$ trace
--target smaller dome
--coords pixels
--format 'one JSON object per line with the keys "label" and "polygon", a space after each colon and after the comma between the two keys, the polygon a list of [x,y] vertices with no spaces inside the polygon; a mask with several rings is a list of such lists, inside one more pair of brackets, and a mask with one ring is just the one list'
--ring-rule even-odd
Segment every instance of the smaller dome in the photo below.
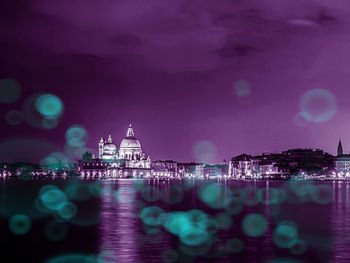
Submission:
{"label": "smaller dome", "polygon": [[112,143],[106,143],[103,148],[104,151],[116,151],[116,145]]}

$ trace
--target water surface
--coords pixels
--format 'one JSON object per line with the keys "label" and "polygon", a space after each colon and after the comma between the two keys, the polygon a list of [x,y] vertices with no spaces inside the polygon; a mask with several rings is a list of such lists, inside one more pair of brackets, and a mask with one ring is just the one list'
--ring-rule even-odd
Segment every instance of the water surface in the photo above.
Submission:
{"label": "water surface", "polygon": [[[0,244],[1,249],[0,262],[45,262],[59,255],[76,253],[95,256],[98,262],[174,262],[172,258],[178,262],[322,262],[350,262],[350,205],[349,182],[317,182],[312,185],[325,184],[332,190],[331,200],[318,203],[303,192],[301,196],[288,191],[288,183],[281,181],[252,181],[248,182],[226,181],[215,182],[221,184],[218,203],[223,202],[231,196],[237,196],[238,192],[248,186],[255,194],[261,189],[286,189],[287,196],[281,204],[255,202],[244,204],[241,212],[235,215],[231,215],[232,225],[216,231],[211,237],[211,245],[204,251],[194,251],[192,247],[185,246],[176,235],[170,233],[163,227],[151,228],[143,223],[139,215],[144,207],[155,206],[162,208],[165,214],[175,211],[188,211],[196,208],[207,214],[209,218],[215,218],[220,213],[226,213],[222,207],[214,208],[201,200],[198,190],[214,182],[204,181],[195,181],[188,185],[181,181],[149,181],[123,180],[82,181],[83,184],[94,184],[97,195],[85,192],[84,187],[78,191],[81,200],[71,200],[77,205],[78,213],[73,219],[63,222],[68,228],[67,235],[60,241],[49,240],[44,227],[53,220],[63,221],[54,213],[40,213],[34,204],[42,185],[52,184],[57,186],[63,191],[67,190],[67,186],[74,184],[69,180],[58,179],[34,180],[5,179],[1,183],[1,221]],[[278,247],[273,239],[273,232],[278,224],[286,220],[294,221],[298,229],[298,238],[306,242],[307,249],[299,255],[294,253],[289,249]],[[260,213],[267,221],[267,230],[262,236],[250,237],[242,229],[242,220],[249,213]],[[27,214],[31,219],[31,229],[26,235],[15,235],[8,228],[9,217],[15,214]],[[244,248],[238,253],[232,253],[227,248],[227,241],[235,237],[243,242]],[[184,197],[177,200],[176,192],[171,189],[175,186],[179,187]],[[174,258],[169,256],[170,252],[175,254]]]}

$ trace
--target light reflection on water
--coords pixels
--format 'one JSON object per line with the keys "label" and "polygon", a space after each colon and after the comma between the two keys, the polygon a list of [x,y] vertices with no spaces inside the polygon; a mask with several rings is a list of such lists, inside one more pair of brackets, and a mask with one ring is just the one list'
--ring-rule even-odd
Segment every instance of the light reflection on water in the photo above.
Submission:
{"label": "light reflection on water", "polygon": [[102,257],[104,261],[113,262],[117,260],[120,262],[136,262],[136,243],[135,239],[136,237],[135,226],[137,223],[137,218],[134,216],[136,212],[133,203],[134,205],[133,199],[128,202],[120,202],[116,201],[113,189],[112,188],[112,184],[105,184],[103,187],[102,203],[100,215],[100,223],[98,227],[99,231],[100,245],[100,257]]}
{"label": "light reflection on water", "polygon": [[331,224],[333,241],[332,258],[331,262],[344,263],[350,262],[350,250],[349,252],[350,244],[350,205],[349,182],[338,181],[332,183],[333,187],[334,198],[332,204],[331,215]]}
{"label": "light reflection on water", "polygon": [[[275,258],[286,257],[304,262],[316,261],[321,262],[349,262],[350,254],[348,248],[350,244],[350,215],[349,182],[330,182],[334,192],[334,201],[330,204],[321,205],[310,202],[295,204],[284,203],[279,207],[270,204],[248,207],[239,215],[233,217],[234,226],[227,230],[219,230],[217,237],[224,242],[219,243],[218,248],[224,247],[226,240],[235,237],[242,238],[245,244],[245,250],[240,254],[219,256],[215,258],[215,262],[230,262],[234,259],[244,262],[266,262]],[[104,182],[105,191],[102,199],[101,216],[101,222],[99,226],[100,244],[100,252],[106,246],[110,247],[119,262],[163,262],[161,255],[166,249],[178,249],[178,241],[176,237],[162,230],[157,238],[147,236],[142,228],[142,223],[138,216],[138,208],[134,207],[134,202],[116,202],[112,194],[112,189],[133,187],[133,181],[112,181]],[[295,221],[299,225],[301,237],[308,242],[309,246],[307,251],[301,256],[293,255],[285,249],[276,248],[272,239],[272,233],[276,223],[284,218]],[[252,212],[258,212],[264,214],[268,222],[267,234],[260,238],[247,237],[241,234],[241,222],[243,215]],[[186,192],[184,202],[176,206],[160,201],[145,204],[159,206],[166,211],[178,210],[201,209],[210,214],[215,213],[214,209],[209,209],[196,197],[196,189],[204,182],[196,182],[194,187]],[[148,182],[148,187],[152,187],[164,197],[169,198],[169,182]],[[282,182],[244,182],[238,183],[241,187],[249,185],[253,185],[257,189],[263,187],[280,187]],[[201,257],[197,262],[213,262],[212,258]],[[230,182],[225,182],[224,192],[231,187]],[[136,199],[143,200],[138,194]],[[280,212],[275,215],[275,209]]]}
{"label": "light reflection on water", "polygon": [[[291,262],[303,262],[348,263],[350,258],[350,182],[345,181],[325,182],[315,182],[314,185],[327,184],[333,190],[331,203],[323,204],[318,204],[308,199],[298,203],[294,196],[280,205],[268,204],[261,204],[253,206],[244,206],[242,213],[232,216],[233,224],[228,230],[218,230],[215,242],[208,256],[192,258],[188,256],[179,249],[179,239],[162,228],[155,234],[147,234],[139,216],[140,208],[140,203],[149,206],[159,206],[166,212],[199,209],[212,216],[224,209],[215,209],[209,207],[199,199],[197,191],[209,182],[203,181],[197,181],[190,186],[178,181],[157,181],[147,180],[142,184],[136,180],[102,180],[102,196],[93,200],[91,204],[91,212],[97,214],[100,220],[97,224],[86,227],[69,224],[70,232],[68,238],[60,243],[49,243],[37,230],[44,227],[42,221],[33,217],[33,230],[26,236],[19,237],[16,241],[34,253],[33,259],[37,262],[41,262],[41,258],[48,258],[57,254],[58,244],[61,251],[81,251],[85,253],[98,254],[99,263],[120,262],[167,262],[162,259],[163,252],[170,249],[176,250],[179,254],[179,262],[231,262],[268,263],[271,259],[284,258],[299,260]],[[18,191],[24,197],[26,188],[35,197],[40,186],[49,182],[32,181],[15,181],[7,180],[2,182],[1,193],[0,211],[3,216],[3,229],[7,228],[5,211],[10,211],[11,205],[15,205],[18,211],[28,206],[30,199],[26,200],[19,198]],[[294,255],[287,249],[278,248],[273,242],[273,232],[277,224],[283,220],[292,220],[298,225],[300,238],[306,241],[308,248],[302,255]],[[261,238],[249,237],[243,233],[241,223],[244,216],[249,213],[262,213],[267,220],[267,231]],[[232,189],[242,189],[247,186],[252,186],[255,193],[262,188],[266,189],[265,198],[268,199],[269,189],[283,186],[287,182],[271,181],[242,182],[228,181],[222,181],[223,187],[223,193],[220,197],[222,201],[229,196]],[[240,238],[244,244],[244,250],[238,254],[232,254],[224,253],[226,241],[232,238]],[[184,190],[184,199],[178,204],[172,204],[168,202],[172,197],[170,189],[172,185],[177,185]],[[16,244],[10,240],[14,238],[11,233],[2,231],[0,235],[0,245]],[[67,181],[62,180],[58,183],[63,190]],[[116,190],[123,194],[116,199]],[[32,246],[33,237],[36,241],[36,246]],[[53,248],[42,251],[42,247]],[[79,241],[83,244],[79,250]],[[23,205],[18,206],[20,200]],[[152,199],[156,201],[146,201]]]}

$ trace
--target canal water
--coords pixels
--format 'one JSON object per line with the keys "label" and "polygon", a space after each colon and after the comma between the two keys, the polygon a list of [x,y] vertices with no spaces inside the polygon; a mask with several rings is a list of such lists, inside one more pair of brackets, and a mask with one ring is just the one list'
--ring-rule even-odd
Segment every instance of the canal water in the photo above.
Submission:
{"label": "canal water", "polygon": [[41,180],[5,179],[1,180],[0,262],[47,262],[51,263],[110,262],[254,262],[270,263],[319,262],[341,263],[350,262],[350,182],[342,181],[315,182],[285,181],[207,181],[111,180],[91,181],[76,179],[58,179]]}

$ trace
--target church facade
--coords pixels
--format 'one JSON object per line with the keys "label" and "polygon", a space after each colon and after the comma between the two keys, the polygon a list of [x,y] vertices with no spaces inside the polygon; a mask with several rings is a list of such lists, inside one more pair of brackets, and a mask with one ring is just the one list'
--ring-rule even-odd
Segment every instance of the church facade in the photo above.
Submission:
{"label": "church facade", "polygon": [[91,153],[85,153],[82,160],[79,161],[79,169],[82,177],[100,178],[104,177],[119,178],[136,178],[149,177],[151,174],[151,161],[150,156],[143,152],[141,144],[139,140],[135,136],[131,123],[127,130],[126,135],[122,140],[118,148],[113,142],[111,134],[106,138],[101,138],[98,144],[98,159]]}

